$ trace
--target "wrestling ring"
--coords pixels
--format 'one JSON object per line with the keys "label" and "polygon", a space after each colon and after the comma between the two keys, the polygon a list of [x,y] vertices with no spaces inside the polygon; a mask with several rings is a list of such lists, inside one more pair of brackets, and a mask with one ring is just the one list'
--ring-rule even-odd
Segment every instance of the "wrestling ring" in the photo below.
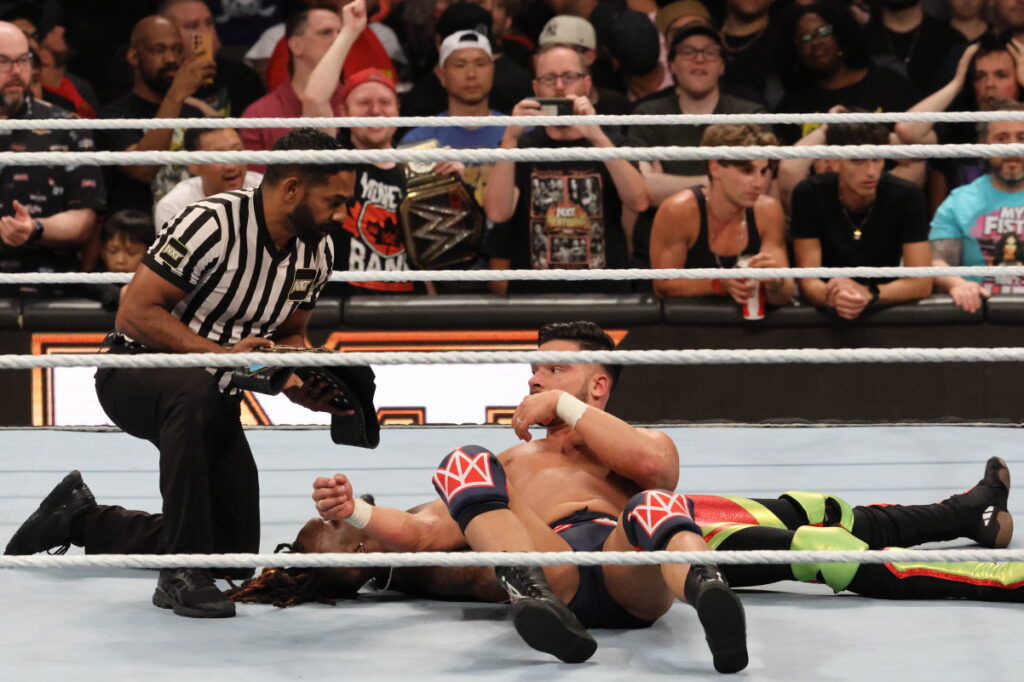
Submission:
{"label": "wrestling ring", "polygon": [[[2,557],[0,591],[5,606],[2,643],[4,678],[104,680],[141,676],[151,679],[275,680],[338,675],[360,679],[529,679],[716,678],[694,611],[678,604],[649,630],[597,630],[598,652],[586,664],[571,666],[526,648],[509,625],[504,605],[420,600],[389,591],[363,590],[358,599],[282,609],[267,605],[240,605],[237,618],[222,620],[183,619],[149,605],[155,573],[135,566],[176,565],[167,557],[84,556],[74,547],[66,556]],[[959,601],[885,601],[833,593],[827,586],[788,582],[738,590],[746,611],[750,665],[738,675],[757,680],[907,680],[1014,679],[1024,665],[1014,637],[1020,612],[1015,604]],[[1013,472],[1024,466],[1016,426],[863,426],[795,427],[655,425],[675,440],[681,455],[680,489],[688,493],[773,497],[792,488],[826,491],[859,505],[880,502],[927,504],[974,485],[988,456],[1003,457]],[[513,431],[504,426],[386,427],[375,452],[331,445],[324,429],[251,428],[247,434],[261,474],[262,554],[291,539],[314,511],[308,495],[312,478],[338,471],[349,474],[358,492],[372,492],[378,504],[406,508],[434,498],[430,477],[440,457],[460,443],[482,443],[497,452],[518,442]],[[152,445],[111,429],[3,429],[0,486],[0,536],[8,538],[68,470],[79,468],[99,502],[159,510],[157,456]],[[1020,360],[1024,349],[904,348],[771,351],[616,351],[608,356],[576,354],[580,362],[610,359],[623,364],[850,362],[975,362]],[[568,273],[336,273],[333,279],[586,278],[805,276],[838,270],[647,271]],[[216,366],[225,356],[96,356],[67,354],[47,356],[0,356],[0,368],[103,366]],[[554,360],[531,352],[339,354],[329,364],[522,363]],[[924,547],[945,550],[940,560],[1022,561],[1024,544],[1015,539],[1007,550],[983,550],[965,540]],[[780,154],[891,156],[890,151],[932,157],[935,151],[916,146],[851,150],[778,147]],[[290,152],[189,153],[188,162],[279,161]],[[115,275],[4,275],[0,282],[120,281]],[[229,566],[302,565],[302,556],[223,557]],[[493,160],[493,150],[433,150],[432,160]],[[702,150],[636,150],[619,149],[622,158],[675,158]],[[936,275],[935,268],[857,270],[858,275]],[[1024,154],[1024,145],[1001,145],[1007,149],[953,150],[963,156]],[[739,157],[727,157],[716,147],[713,158],[765,158],[764,148],[734,148]],[[114,152],[95,154],[97,163],[140,162]],[[333,565],[364,560],[366,555],[321,555]],[[270,359],[264,354],[231,357],[232,366]],[[418,151],[397,151],[391,161],[423,158]],[[1024,506],[1011,494],[1008,510],[1020,517]],[[67,163],[39,153],[32,163]],[[428,119],[433,124],[466,125],[458,119]],[[1000,268],[1000,274],[1024,274],[1023,268]],[[247,122],[274,127],[281,121]]]}

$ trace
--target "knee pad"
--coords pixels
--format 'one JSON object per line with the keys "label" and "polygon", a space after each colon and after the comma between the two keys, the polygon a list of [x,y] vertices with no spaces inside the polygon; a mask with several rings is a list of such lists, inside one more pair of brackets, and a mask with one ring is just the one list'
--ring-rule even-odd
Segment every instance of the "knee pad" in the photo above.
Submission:
{"label": "knee pad", "polygon": [[[802,526],[794,532],[790,548],[792,550],[862,551],[868,549],[868,544],[860,540],[842,528],[836,527],[826,527]],[[805,582],[822,581],[837,593],[847,588],[859,569],[858,563],[808,563],[806,564],[793,564],[791,569],[795,579]]]}
{"label": "knee pad", "polygon": [[434,487],[447,506],[450,514],[463,531],[474,517],[485,512],[500,509],[507,509],[509,500],[505,473],[496,455],[481,446],[467,445],[452,451],[442,461],[432,479]]}
{"label": "knee pad", "polygon": [[848,531],[852,532],[854,521],[853,509],[844,499],[818,492],[798,491],[789,491],[780,495],[780,499],[787,499],[797,504],[804,512],[807,517],[809,526],[838,526]]}
{"label": "knee pad", "polygon": [[690,531],[702,536],[701,530],[692,517],[692,503],[683,495],[665,490],[655,489],[641,492],[631,498],[624,509],[623,524],[628,541],[637,549],[645,551],[658,551],[663,549],[671,537],[681,531]]}

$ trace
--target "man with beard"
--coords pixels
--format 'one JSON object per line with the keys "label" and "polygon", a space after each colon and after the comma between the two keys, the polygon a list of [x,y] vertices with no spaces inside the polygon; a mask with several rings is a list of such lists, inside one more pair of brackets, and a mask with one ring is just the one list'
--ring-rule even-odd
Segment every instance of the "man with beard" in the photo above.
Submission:
{"label": "man with beard", "polygon": [[[175,352],[247,352],[279,345],[306,346],[305,325],[333,265],[333,246],[327,235],[340,220],[353,192],[354,171],[339,164],[309,165],[281,164],[270,166],[260,187],[223,193],[191,204],[160,232],[124,295],[107,346],[113,353]],[[258,473],[239,420],[241,393],[232,386],[232,371],[195,368],[169,369],[104,369],[96,372],[97,397],[110,419],[127,433],[149,440],[159,448],[163,514],[128,512],[116,506],[73,529],[90,553],[211,553],[258,551],[260,526]],[[152,603],[188,617],[230,617],[235,607],[216,586],[209,570],[185,567],[161,570]],[[315,382],[305,384],[293,377],[283,390],[293,402],[316,411],[336,412],[328,403],[337,393]],[[335,150],[338,143],[317,130],[303,129],[291,132],[274,145],[277,150]],[[219,575],[248,575],[250,571],[222,571]]]}
{"label": "man with beard", "polygon": [[[170,20],[159,16],[148,16],[139,21],[133,28],[126,57],[133,70],[133,89],[100,110],[100,118],[161,118],[204,117],[204,112],[187,102],[199,88],[212,80],[216,68],[204,53],[196,53],[183,61],[184,45],[179,30]],[[110,166],[106,173],[111,210],[130,208],[147,212],[152,210],[154,198],[159,199],[178,182],[188,176],[183,166],[177,175],[168,172],[165,167],[148,165]],[[181,149],[183,131],[171,129],[134,130],[121,129],[103,131],[98,135],[99,147],[107,150],[122,151],[163,151]]]}
{"label": "man with beard", "polygon": [[[999,262],[1001,254],[997,250],[1000,241],[1008,234],[1024,235],[1024,160],[1018,157],[988,158],[989,173],[968,184],[955,189],[939,207],[932,221],[929,236],[933,257],[932,263],[937,266],[988,265]],[[991,294],[1024,292],[1024,282],[1018,277],[967,278],[952,276],[936,278],[937,290],[952,295],[954,304],[969,312],[978,311],[982,298],[988,298]],[[1024,121],[993,121],[978,124],[980,143],[1024,143]],[[1024,104],[1007,100],[1000,100],[995,103],[995,110],[1022,111]]]}
{"label": "man with beard", "polygon": [[920,0],[881,0],[879,12],[873,12],[871,20],[866,28],[869,49],[875,61],[908,78],[920,92],[929,92],[932,88],[936,65],[944,62],[952,47],[962,42],[962,36],[946,22],[930,16],[924,11]]}
{"label": "man with beard", "polygon": [[[78,246],[92,238],[96,220],[96,212],[103,209],[105,201],[103,180],[99,168],[93,165],[65,166],[33,166],[21,167],[6,165],[0,172],[0,249],[0,271],[11,272],[44,271],[65,271],[78,269]],[[31,97],[29,89],[32,67],[32,56],[27,39],[19,28],[11,23],[0,22],[0,118],[44,120],[71,116],[67,112]],[[48,130],[42,121],[36,130],[7,131],[0,146],[1,151],[38,151],[65,150],[88,151],[93,148],[91,135],[85,131]]]}

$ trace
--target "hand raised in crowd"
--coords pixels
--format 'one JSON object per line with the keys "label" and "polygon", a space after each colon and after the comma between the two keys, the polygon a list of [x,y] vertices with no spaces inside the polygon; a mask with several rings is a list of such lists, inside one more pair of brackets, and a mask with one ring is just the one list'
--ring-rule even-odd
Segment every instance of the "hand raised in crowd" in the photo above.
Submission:
{"label": "hand raised in crowd", "polygon": [[[511,116],[538,116],[543,115],[540,103],[534,98],[526,98],[517,103],[511,112]],[[525,129],[523,126],[506,126],[503,140],[512,141],[516,141],[521,136]]]}
{"label": "hand raised in crowd", "polygon": [[343,24],[341,31],[357,38],[367,26],[368,22],[365,0],[355,0],[343,6],[341,10],[341,16]]}
{"label": "hand raised in crowd", "polygon": [[981,308],[982,300],[990,297],[990,292],[980,284],[973,281],[962,279],[950,288],[949,293],[953,300],[954,304],[969,313],[975,313]]}
{"label": "hand raised in crowd", "polygon": [[194,53],[182,63],[177,72],[168,91],[169,94],[183,101],[194,94],[200,88],[213,82],[216,75],[216,62],[210,59],[205,49]]}
{"label": "hand raised in crowd", "polygon": [[[597,114],[593,104],[586,95],[579,95],[567,94],[566,98],[571,100],[573,104],[573,115],[588,116]],[[606,135],[599,125],[592,125],[590,126],[572,126],[577,130],[591,143],[595,144]]]}
{"label": "hand raised in crowd", "polygon": [[1007,43],[1006,48],[1013,58],[1016,66],[1016,78],[1019,85],[1024,86],[1024,42],[1014,37]]}
{"label": "hand raised in crowd", "polygon": [[827,282],[827,291],[826,304],[835,310],[839,317],[852,320],[857,318],[864,310],[871,301],[871,294],[867,288],[850,278],[833,278]]}
{"label": "hand raised in crowd", "polygon": [[15,211],[15,215],[0,218],[0,237],[5,244],[14,247],[22,246],[27,243],[32,235],[35,226],[35,222],[26,209],[19,201],[15,200],[11,203]]}
{"label": "hand raised in crowd", "polygon": [[312,497],[318,514],[322,519],[330,521],[339,521],[349,518],[354,510],[354,496],[352,484],[344,474],[336,474],[332,477],[319,477],[314,481]]}
{"label": "hand raised in crowd", "polygon": [[292,402],[300,406],[315,412],[324,412],[329,414],[342,416],[354,414],[354,410],[341,410],[332,405],[331,401],[340,394],[340,390],[329,384],[316,380],[310,380],[304,381],[293,375],[287,381],[282,391],[285,396]]}
{"label": "hand raised in crowd", "polygon": [[[973,43],[966,48],[958,62],[954,76],[951,82],[955,84],[957,91],[962,90],[966,83],[966,78],[973,58],[980,48],[980,43]],[[1019,66],[1020,60],[1015,57],[1015,61]],[[1020,69],[1018,65],[1018,80],[1020,77]]]}

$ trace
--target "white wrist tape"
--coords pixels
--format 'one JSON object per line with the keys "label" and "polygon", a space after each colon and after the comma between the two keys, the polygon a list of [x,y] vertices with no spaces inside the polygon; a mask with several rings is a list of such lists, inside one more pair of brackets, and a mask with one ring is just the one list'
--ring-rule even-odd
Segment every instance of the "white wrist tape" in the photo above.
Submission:
{"label": "white wrist tape", "polygon": [[565,423],[574,429],[578,422],[588,408],[586,404],[570,394],[563,392],[559,398],[556,405],[556,415]]}
{"label": "white wrist tape", "polygon": [[354,501],[354,509],[352,515],[344,520],[349,524],[358,529],[364,528],[370,521],[373,511],[373,506],[361,499],[357,498]]}

